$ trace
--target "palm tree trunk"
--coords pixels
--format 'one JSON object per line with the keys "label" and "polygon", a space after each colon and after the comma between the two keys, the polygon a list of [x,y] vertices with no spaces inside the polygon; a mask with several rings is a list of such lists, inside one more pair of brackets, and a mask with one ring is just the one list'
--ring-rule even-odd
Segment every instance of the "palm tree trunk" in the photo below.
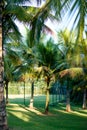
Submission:
{"label": "palm tree trunk", "polygon": [[0,130],[7,130],[8,129],[7,124],[6,110],[5,100],[4,95],[4,90],[3,77],[3,71],[4,73],[3,69],[2,56],[2,31],[1,30],[3,29],[0,28]]}
{"label": "palm tree trunk", "polygon": [[31,96],[30,103],[29,107],[32,109],[33,109],[34,97],[34,81],[32,81],[31,84]]}
{"label": "palm tree trunk", "polygon": [[6,89],[5,87],[6,91],[6,104],[8,104],[8,83],[10,82],[6,81]]}
{"label": "palm tree trunk", "polygon": [[70,104],[70,97],[69,90],[67,88],[66,99],[66,111],[69,112],[71,111]]}
{"label": "palm tree trunk", "polygon": [[69,85],[69,79],[67,79],[67,85],[66,98],[66,111],[69,112],[71,111],[70,104],[70,98]]}
{"label": "palm tree trunk", "polygon": [[84,89],[83,98],[83,104],[82,108],[85,109],[86,109],[86,89]]}
{"label": "palm tree trunk", "polygon": [[24,82],[24,106],[25,104],[25,80]]}
{"label": "palm tree trunk", "polygon": [[48,114],[49,110],[49,82],[47,82],[47,86],[46,95],[46,101],[45,110],[45,114]]}

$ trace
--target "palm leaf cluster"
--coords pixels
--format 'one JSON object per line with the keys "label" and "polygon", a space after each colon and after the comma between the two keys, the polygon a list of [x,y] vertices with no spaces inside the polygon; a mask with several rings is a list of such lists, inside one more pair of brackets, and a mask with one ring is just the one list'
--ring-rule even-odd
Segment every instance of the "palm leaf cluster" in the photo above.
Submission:
{"label": "palm leaf cluster", "polygon": [[60,78],[63,78],[67,76],[68,77],[72,79],[77,78],[82,78],[82,75],[84,78],[87,74],[87,70],[84,68],[72,68],[64,70],[59,73]]}

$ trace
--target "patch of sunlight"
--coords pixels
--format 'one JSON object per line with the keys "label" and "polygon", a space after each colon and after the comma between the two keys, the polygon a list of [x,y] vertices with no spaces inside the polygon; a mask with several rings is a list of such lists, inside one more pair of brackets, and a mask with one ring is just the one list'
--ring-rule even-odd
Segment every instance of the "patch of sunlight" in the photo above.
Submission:
{"label": "patch of sunlight", "polygon": [[56,110],[59,112],[66,113],[70,114],[70,112],[68,112],[65,110]]}
{"label": "patch of sunlight", "polygon": [[17,111],[15,110],[23,111],[24,111],[24,112],[28,110],[25,109],[26,107],[21,106],[17,104],[10,104],[12,105],[8,105],[7,109],[9,110],[13,110]]}
{"label": "patch of sunlight", "polygon": [[9,112],[14,116],[26,122],[29,122],[30,120],[29,114],[28,116],[27,114],[20,112],[11,112],[13,111]]}
{"label": "patch of sunlight", "polygon": [[77,115],[87,117],[87,114],[86,113],[76,112],[78,111],[73,111],[73,113],[75,113]]}
{"label": "patch of sunlight", "polygon": [[[15,113],[20,111],[21,112],[28,112],[26,111],[30,112],[33,112],[38,115],[45,115],[39,111],[35,108],[32,109],[27,107],[21,106],[17,104],[12,104],[10,105],[9,106],[7,109],[10,111],[11,110],[15,111]],[[8,108],[10,107],[11,105],[11,108]]]}
{"label": "patch of sunlight", "polygon": [[39,111],[35,109],[31,109],[29,108],[30,111],[33,112],[38,115],[45,115]]}
{"label": "patch of sunlight", "polygon": [[76,111],[66,112],[68,111],[62,110],[57,110],[57,111],[68,114],[74,114],[80,116],[87,117],[87,114],[85,113],[80,112]]}

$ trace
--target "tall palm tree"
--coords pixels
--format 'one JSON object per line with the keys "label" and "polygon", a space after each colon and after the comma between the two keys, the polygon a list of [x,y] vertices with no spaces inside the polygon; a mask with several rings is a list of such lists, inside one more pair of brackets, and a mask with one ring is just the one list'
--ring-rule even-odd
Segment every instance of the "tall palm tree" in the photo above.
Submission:
{"label": "tall palm tree", "polygon": [[[66,66],[66,70],[63,71],[67,71],[68,67],[70,69],[73,67],[75,67],[75,71],[79,67],[83,68],[87,68],[87,64],[86,61],[87,57],[86,50],[86,39],[83,39],[79,45],[78,42],[79,44],[78,40],[77,43],[75,42],[77,38],[75,35],[77,35],[77,33],[75,32],[70,32],[72,33],[68,32],[68,34],[66,29],[65,31],[60,33],[59,36],[59,42],[60,42],[63,49],[61,50],[67,50],[63,52],[67,52],[65,54],[65,58],[68,66]],[[69,104],[70,99],[68,98],[68,103]],[[69,105],[68,106],[70,106],[69,107],[66,107],[70,109],[70,107],[71,106]],[[70,80],[66,79],[67,80],[70,82]],[[84,87],[83,87],[84,89],[86,88]],[[73,38],[74,35],[74,39]],[[70,97],[68,96],[66,97]],[[85,93],[85,90],[84,91]]]}
{"label": "tall palm tree", "polygon": [[21,32],[20,34],[19,29],[16,23],[18,21],[23,24],[24,23],[28,23],[29,26],[31,20],[32,20],[33,15],[35,14],[38,9],[34,7],[29,6],[31,5],[27,6],[25,5],[27,1],[27,4],[32,3],[32,2],[25,0],[15,0],[17,1],[13,0],[11,1],[7,0],[3,0],[2,3],[3,7],[2,5],[3,8],[2,19],[3,35],[4,40],[2,41],[4,42],[8,39],[5,39],[9,37],[9,33],[15,32],[14,33],[16,38],[17,36],[18,40],[21,38]]}
{"label": "tall palm tree", "polygon": [[[4,69],[3,65],[2,56],[2,29],[0,26],[0,114],[1,112],[0,116],[1,120],[0,121],[0,129],[3,130],[5,129],[6,130],[8,129],[7,123],[6,110],[5,104],[4,93],[4,89],[3,78],[3,74],[4,70],[2,69]],[[0,24],[1,24],[1,23],[0,22]]]}
{"label": "tall palm tree", "polygon": [[[72,60],[76,57],[74,56],[75,52],[75,40],[76,40],[75,36],[75,32],[71,31],[68,30],[68,29],[64,29],[66,30],[61,31],[58,33],[59,39],[58,41],[61,45],[62,49],[61,50],[63,55],[63,59],[66,64],[66,66],[62,69],[65,69],[61,71],[65,71],[70,68],[74,66],[75,64],[75,60]],[[67,88],[66,86],[67,91],[65,92],[67,92],[66,95],[66,111],[69,111],[67,112],[71,111],[70,102],[70,88],[71,90],[70,86],[71,82],[68,76],[67,76],[66,80],[66,84]]]}
{"label": "tall palm tree", "polygon": [[[86,109],[87,107],[86,107],[86,104],[87,104],[86,101],[87,101],[87,79],[86,79],[86,75],[82,81],[79,82],[76,86],[78,86],[76,88],[80,88],[83,93],[83,102],[82,102],[82,107],[83,109]],[[87,74],[86,74],[87,75]]]}
{"label": "tall palm tree", "polygon": [[[61,43],[62,51],[61,49],[62,53],[63,51],[64,61],[68,63],[65,64],[67,64],[65,69],[63,70],[64,74],[66,70],[67,72],[67,69],[72,69],[72,67],[75,67],[75,71],[77,69],[78,72],[78,67],[85,68],[87,68],[86,65],[87,65],[86,62],[86,56],[87,58],[86,53],[86,42],[84,41],[86,41],[84,38],[80,45],[77,46],[77,43],[75,42],[77,37],[76,38],[77,33],[75,32],[71,32],[67,30],[63,30],[65,31],[62,31],[58,34],[59,38],[59,43]],[[71,84],[68,75],[66,79],[67,83],[67,101],[66,110],[69,111],[70,111],[70,95],[69,90],[71,85],[69,84]],[[85,95],[85,91],[84,89],[84,93]],[[85,90],[85,87],[84,88]]]}

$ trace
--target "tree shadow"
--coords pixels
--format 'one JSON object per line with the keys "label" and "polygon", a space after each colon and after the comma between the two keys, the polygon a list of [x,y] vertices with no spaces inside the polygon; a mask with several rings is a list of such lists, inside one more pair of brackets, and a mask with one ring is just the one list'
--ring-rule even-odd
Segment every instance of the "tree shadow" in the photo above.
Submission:
{"label": "tree shadow", "polygon": [[87,117],[83,116],[78,113],[73,112],[67,113],[65,110],[65,104],[61,104],[57,105],[54,109],[54,107],[50,107],[50,112],[54,114],[49,116],[48,115],[46,116],[43,115],[42,111],[38,110],[40,109],[35,108],[35,110],[31,110],[27,107],[26,107],[23,105],[12,105],[14,104],[7,106],[8,116],[8,123],[10,127],[10,130],[30,130],[28,129],[33,130],[49,130],[47,129],[52,130],[86,130],[87,128],[87,124],[86,126],[87,121]]}

